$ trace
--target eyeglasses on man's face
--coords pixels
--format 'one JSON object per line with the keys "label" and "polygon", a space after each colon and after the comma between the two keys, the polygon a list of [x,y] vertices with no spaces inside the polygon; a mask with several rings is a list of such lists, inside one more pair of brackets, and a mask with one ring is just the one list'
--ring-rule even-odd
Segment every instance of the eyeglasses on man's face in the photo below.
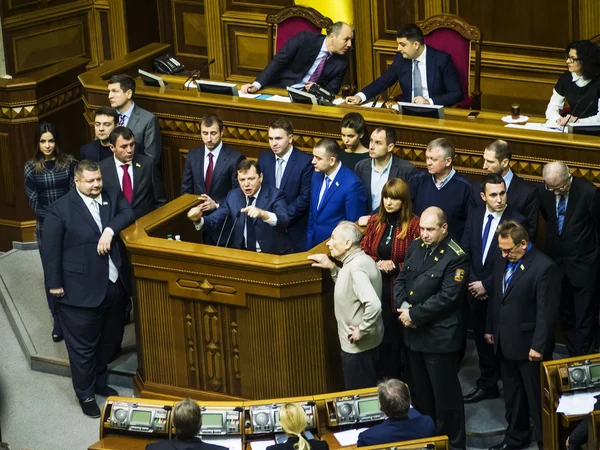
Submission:
{"label": "eyeglasses on man's face", "polygon": [[569,180],[568,180],[561,186],[550,186],[546,183],[544,183],[545,187],[546,190],[555,193],[563,193],[567,191],[569,187]]}
{"label": "eyeglasses on man's face", "polygon": [[503,257],[506,257],[510,255],[520,244],[520,242],[509,249],[504,249],[499,246],[498,247],[500,250]]}

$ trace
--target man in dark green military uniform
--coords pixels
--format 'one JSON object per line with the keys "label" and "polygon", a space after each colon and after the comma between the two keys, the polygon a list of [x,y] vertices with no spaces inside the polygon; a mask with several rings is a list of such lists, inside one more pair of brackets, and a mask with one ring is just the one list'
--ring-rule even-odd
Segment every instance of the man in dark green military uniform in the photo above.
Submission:
{"label": "man in dark green military uniform", "polygon": [[409,350],[409,363],[412,376],[410,389],[415,393],[415,407],[423,414],[431,416],[436,424],[436,435],[447,435],[452,449],[465,449],[465,421],[461,387],[458,378],[459,354],[463,330],[462,292],[468,279],[469,261],[468,257],[459,245],[449,237],[445,214],[440,208],[430,207],[423,212],[420,219],[421,237],[413,241],[409,246],[403,267],[398,276],[394,288],[394,297],[405,331],[405,342]]}

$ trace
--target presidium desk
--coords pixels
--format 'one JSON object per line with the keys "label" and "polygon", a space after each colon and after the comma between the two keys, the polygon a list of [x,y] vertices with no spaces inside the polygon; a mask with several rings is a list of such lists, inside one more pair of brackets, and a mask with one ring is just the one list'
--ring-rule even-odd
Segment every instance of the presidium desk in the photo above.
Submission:
{"label": "presidium desk", "polygon": [[[358,111],[364,115],[369,131],[380,125],[392,126],[398,131],[395,153],[421,167],[425,167],[425,149],[428,142],[442,136],[449,138],[456,147],[455,168],[471,178],[484,175],[482,153],[487,144],[496,139],[506,139],[512,144],[513,154],[512,168],[518,174],[531,181],[541,181],[542,167],[548,160],[559,159],[568,162],[574,175],[582,176],[595,183],[600,183],[600,139],[595,137],[506,128],[500,118],[509,112],[511,106],[506,104],[506,112],[500,113],[483,111],[476,119],[467,119],[468,110],[446,108],[444,120],[396,115],[389,110],[345,105],[334,107],[303,105],[199,93],[195,90],[181,90],[185,77],[164,76],[171,88],[145,87],[139,79],[134,101],[157,115],[161,130],[163,146],[161,169],[169,200],[178,197],[180,190],[182,169],[187,151],[201,145],[199,120],[206,113],[217,113],[225,123],[224,141],[247,156],[255,158],[268,148],[268,125],[276,118],[285,117],[292,121],[295,129],[294,144],[300,149],[310,153],[315,143],[324,136],[340,140],[340,121],[349,111]],[[90,126],[90,138],[93,137],[93,110],[108,103],[107,79],[113,74],[126,73],[136,77],[138,68],[152,72],[152,59],[167,52],[170,46],[155,43],[133,52],[119,59],[109,61],[79,76],[82,86],[85,115]],[[538,122],[544,122],[540,111],[520,111]]]}
{"label": "presidium desk", "polygon": [[[171,399],[185,397],[208,400],[257,399],[281,397],[293,397],[341,391],[343,387],[336,323],[333,310],[332,283],[329,277],[324,278],[322,269],[312,268],[307,254],[328,251],[323,243],[312,252],[280,256],[198,244],[200,235],[186,216],[188,210],[197,203],[197,196],[187,194],[143,217],[121,233],[133,266],[138,366],[135,384],[142,397]],[[165,239],[168,234],[181,236],[182,241]]]}

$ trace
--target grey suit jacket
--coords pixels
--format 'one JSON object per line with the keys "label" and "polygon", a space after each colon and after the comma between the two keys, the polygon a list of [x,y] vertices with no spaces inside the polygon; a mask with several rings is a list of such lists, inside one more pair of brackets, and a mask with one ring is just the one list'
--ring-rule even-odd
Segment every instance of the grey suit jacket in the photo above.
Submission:
{"label": "grey suit jacket", "polygon": [[[132,164],[133,172],[133,194],[131,206],[136,220],[166,203],[166,199],[163,193],[162,185],[158,176],[157,169],[152,160],[149,156],[135,154]],[[105,190],[115,192],[115,195],[122,191],[115,163],[115,159],[112,157],[103,160],[99,163],[103,180],[103,186]]]}
{"label": "grey suit jacket", "polygon": [[[401,178],[407,183],[412,176],[418,172],[415,165],[392,154],[392,163],[390,169],[388,180],[395,178]],[[372,159],[368,158],[357,163],[354,170],[363,183],[367,193],[367,209],[369,213],[373,211],[372,202],[371,182],[372,166]]]}
{"label": "grey suit jacket", "polygon": [[159,164],[161,153],[161,137],[158,122],[155,115],[135,104],[131,115],[128,121],[127,126],[133,133],[135,137],[136,151],[138,154],[142,153],[154,159],[155,164]]}

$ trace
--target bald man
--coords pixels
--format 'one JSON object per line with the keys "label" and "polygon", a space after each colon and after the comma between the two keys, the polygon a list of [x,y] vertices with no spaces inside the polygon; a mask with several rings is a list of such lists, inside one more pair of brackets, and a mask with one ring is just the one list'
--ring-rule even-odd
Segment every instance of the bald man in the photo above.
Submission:
{"label": "bald man", "polygon": [[600,208],[598,190],[594,184],[584,178],[572,176],[567,165],[559,160],[547,164],[543,169],[544,184],[540,191],[540,208],[546,223],[546,251],[561,270],[562,284],[559,319],[563,328],[567,349],[570,356],[580,356],[595,352],[598,314],[594,299],[596,293],[598,273]]}
{"label": "bald man", "polygon": [[409,349],[409,364],[411,374],[415,374],[410,381],[410,385],[415,394],[415,406],[422,414],[431,416],[436,424],[436,435],[448,435],[451,449],[465,449],[465,420],[462,393],[458,377],[459,351],[461,347],[463,331],[463,294],[468,278],[469,258],[457,242],[448,235],[447,217],[439,207],[429,207],[423,211],[420,220],[420,238],[411,241],[404,264],[394,284],[394,297],[405,332],[405,342]]}

